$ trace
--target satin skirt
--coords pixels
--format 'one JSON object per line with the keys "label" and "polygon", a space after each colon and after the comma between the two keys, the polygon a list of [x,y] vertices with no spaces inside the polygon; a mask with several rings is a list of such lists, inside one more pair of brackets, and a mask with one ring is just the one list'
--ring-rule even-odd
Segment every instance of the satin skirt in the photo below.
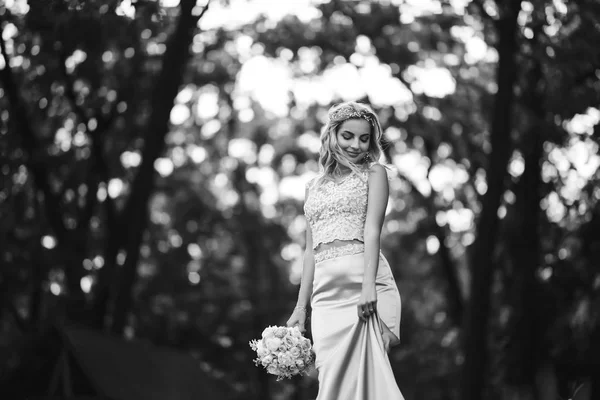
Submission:
{"label": "satin skirt", "polygon": [[363,322],[358,318],[357,305],[361,294],[364,268],[364,252],[354,254],[344,255],[316,263],[311,301],[311,325],[313,340],[313,346],[316,356],[315,366],[318,370],[319,390],[317,400],[400,400],[404,399],[397,385],[383,342],[381,327],[382,322],[398,337],[400,332],[401,302],[400,296],[389,265],[386,259],[380,255],[376,281],[377,297],[377,313]]}

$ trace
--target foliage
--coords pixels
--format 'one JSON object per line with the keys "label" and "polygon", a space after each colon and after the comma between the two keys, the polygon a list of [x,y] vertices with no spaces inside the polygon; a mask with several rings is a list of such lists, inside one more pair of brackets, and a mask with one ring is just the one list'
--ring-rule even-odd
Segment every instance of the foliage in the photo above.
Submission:
{"label": "foliage", "polygon": [[[243,398],[307,398],[314,390],[314,376],[302,382],[275,384],[253,366],[247,343],[268,325],[284,323],[295,302],[304,239],[303,184],[317,172],[318,135],[328,106],[345,98],[357,98],[373,106],[385,127],[386,155],[395,172],[381,247],[393,268],[403,300],[402,345],[390,355],[405,398],[461,398],[458,376],[465,356],[463,321],[471,294],[472,253],[483,228],[476,229],[490,182],[493,123],[500,89],[497,73],[506,3],[474,0],[466,8],[449,1],[430,1],[422,10],[404,1],[319,2],[308,14],[289,15],[277,20],[267,14],[233,27],[215,20],[232,5],[213,1],[205,16],[187,0],[173,8],[154,2],[55,1],[0,6],[3,52],[0,87],[1,226],[0,317],[0,372],[16,371],[24,366],[23,345],[47,324],[64,319],[193,352],[213,376],[228,380]],[[507,388],[533,384],[515,377],[523,360],[519,348],[536,341],[535,372],[550,364],[556,368],[561,395],[571,383],[589,376],[590,338],[598,329],[599,252],[600,188],[598,33],[599,6],[592,0],[520,2],[516,30],[514,98],[510,102],[512,127],[501,138],[509,158],[500,172],[499,231],[493,243],[488,345],[499,352],[490,358],[487,373],[490,398],[500,398]],[[536,234],[527,231],[522,216],[531,214]],[[530,316],[532,303],[537,316],[532,326],[519,323]]]}

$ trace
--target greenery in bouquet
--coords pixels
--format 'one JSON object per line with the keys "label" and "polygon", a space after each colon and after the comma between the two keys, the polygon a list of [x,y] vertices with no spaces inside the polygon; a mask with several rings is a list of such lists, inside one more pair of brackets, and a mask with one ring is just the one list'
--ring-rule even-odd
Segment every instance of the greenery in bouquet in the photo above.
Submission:
{"label": "greenery in bouquet", "polygon": [[297,327],[291,327],[269,326],[262,333],[262,338],[250,341],[250,346],[257,354],[257,358],[253,360],[257,366],[263,366],[269,374],[276,375],[278,381],[286,378],[290,378],[295,375],[307,373],[308,369],[314,362],[314,355],[311,343],[309,339],[304,337]]}

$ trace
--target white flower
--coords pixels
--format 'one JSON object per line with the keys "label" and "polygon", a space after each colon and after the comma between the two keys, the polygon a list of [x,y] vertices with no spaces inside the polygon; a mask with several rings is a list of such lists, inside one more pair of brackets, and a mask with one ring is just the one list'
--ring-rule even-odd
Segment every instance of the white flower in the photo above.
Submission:
{"label": "white flower", "polygon": [[261,358],[261,364],[265,367],[267,367],[273,360],[273,356],[271,355],[267,355]]}
{"label": "white flower", "polygon": [[297,347],[294,347],[289,350],[290,355],[295,359],[299,358],[300,357],[302,353],[301,349]]}
{"label": "white flower", "polygon": [[270,326],[266,328],[265,328],[263,332],[262,333],[262,338],[266,338],[273,337],[274,335],[275,329],[278,327],[274,327]]}
{"label": "white flower", "polygon": [[277,366],[276,366],[272,364],[267,367],[267,371],[269,374],[278,375],[278,370]]}
{"label": "white flower", "polygon": [[266,348],[272,352],[273,352],[277,351],[282,344],[282,343],[281,339],[274,337],[270,337],[265,340]]}
{"label": "white flower", "polygon": [[278,338],[284,338],[287,334],[288,333],[287,328],[283,327],[278,327],[274,332],[274,336]]}
{"label": "white flower", "polygon": [[296,365],[299,369],[303,369],[305,365],[304,361],[299,359],[295,361]]}
{"label": "white flower", "polygon": [[305,338],[301,343],[301,346],[303,350],[307,351],[311,349],[311,344],[309,340]]}
{"label": "white flower", "polygon": [[294,359],[286,352],[287,353],[282,353],[278,355],[278,360],[280,365],[289,366],[291,366],[295,364]]}

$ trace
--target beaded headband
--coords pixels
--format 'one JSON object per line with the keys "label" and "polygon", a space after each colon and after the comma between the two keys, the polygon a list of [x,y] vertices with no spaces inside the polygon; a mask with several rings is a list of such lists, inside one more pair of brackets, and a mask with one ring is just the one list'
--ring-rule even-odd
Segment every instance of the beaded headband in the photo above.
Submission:
{"label": "beaded headband", "polygon": [[371,115],[367,112],[361,111],[357,111],[350,107],[342,107],[330,114],[330,120],[345,120],[353,118],[358,118],[363,119],[373,125],[373,119]]}

